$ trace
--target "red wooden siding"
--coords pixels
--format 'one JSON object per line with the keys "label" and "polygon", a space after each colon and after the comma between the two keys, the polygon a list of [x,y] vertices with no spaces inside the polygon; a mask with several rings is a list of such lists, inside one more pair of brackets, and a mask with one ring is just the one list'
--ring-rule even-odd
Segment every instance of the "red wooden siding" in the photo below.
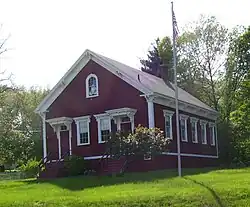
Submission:
{"label": "red wooden siding", "polygon": [[[88,156],[101,155],[104,151],[104,145],[98,143],[98,136],[97,123],[95,119],[92,115],[103,113],[107,110],[127,107],[137,109],[135,117],[135,126],[141,124],[147,126],[148,122],[147,107],[147,101],[142,97],[140,97],[140,91],[139,91],[93,61],[90,61],[84,68],[67,87],[49,108],[49,112],[47,114],[47,119],[59,117],[77,117],[87,115],[91,115],[90,132],[90,145],[80,146],[76,146],[76,126],[74,122],[72,124],[72,153],[77,155]],[[86,98],[85,81],[87,76],[93,72],[98,78],[99,90],[99,96],[94,98]],[[58,151],[56,136],[51,127],[47,125],[48,147],[48,152],[53,151]]]}
{"label": "red wooden siding", "polygon": [[[192,143],[191,136],[191,127],[190,118],[189,118],[187,123],[188,129],[188,142],[182,142],[181,140],[181,153],[199,154],[210,155],[217,155],[216,146],[211,146],[211,143],[208,123],[207,126],[207,145],[201,144],[201,141],[200,122],[197,123],[198,143]],[[155,114],[155,126],[161,128],[164,132],[165,130],[165,118],[163,114],[163,109],[174,111],[176,110],[165,106],[163,106],[158,104],[154,104]],[[170,145],[170,152],[177,152],[176,131],[176,116],[174,112],[172,119],[173,135],[174,138]],[[194,115],[186,112],[181,111],[178,113],[187,115],[190,117],[195,117],[199,119],[205,120],[209,122],[215,122],[206,118]]]}

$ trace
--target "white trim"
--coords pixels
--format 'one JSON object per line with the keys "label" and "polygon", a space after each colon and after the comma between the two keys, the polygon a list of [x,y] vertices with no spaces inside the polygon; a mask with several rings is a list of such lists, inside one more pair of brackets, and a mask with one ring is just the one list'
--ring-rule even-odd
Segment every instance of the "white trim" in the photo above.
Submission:
{"label": "white trim", "polygon": [[[216,142],[215,143],[216,137],[215,139],[216,134],[215,136],[216,131],[215,133],[216,127],[216,126],[214,122],[209,122],[209,130],[211,146],[215,146]],[[211,133],[210,128],[211,130],[212,128],[212,136]]]}
{"label": "white trim", "polygon": [[[181,141],[184,142],[188,142],[187,126],[187,121],[189,116],[182,114],[179,115],[179,120],[182,121],[180,120],[184,120],[185,132],[185,136],[184,137],[185,139],[182,138],[182,135],[181,137]],[[181,122],[180,124],[180,131],[181,129]]]}
{"label": "white trim", "polygon": [[42,133],[43,141],[43,154],[44,162],[45,162],[48,160],[46,159],[47,155],[47,142],[46,137],[47,139],[46,132],[46,112],[42,113],[40,115],[42,119],[42,125],[43,129]]}
{"label": "white trim", "polygon": [[144,154],[144,157],[143,157],[145,161],[153,160],[152,159],[152,155],[150,154]]}
{"label": "white trim", "polygon": [[[197,123],[199,119],[194,117],[190,117],[191,129],[191,138],[193,143],[198,143],[198,134]],[[193,135],[192,126],[193,122],[195,125],[195,140],[193,140]]]}
{"label": "white trim", "polygon": [[[213,155],[209,155],[195,154],[181,153],[181,156],[191,157],[195,157],[208,158],[218,158],[218,156]],[[177,153],[176,153],[166,152],[168,153],[164,153],[162,154],[177,156]]]}
{"label": "white trim", "polygon": [[88,160],[101,159],[102,157],[105,158],[110,158],[110,155],[106,155],[104,156],[101,155],[97,156],[92,156],[84,157],[84,160]]}
{"label": "white trim", "polygon": [[[88,75],[85,81],[86,93],[86,98],[93,98],[99,96],[99,92],[98,77],[94,74],[92,73]],[[95,95],[89,95],[89,79],[93,77],[94,79],[95,77],[96,83],[96,88],[97,94]]]}
{"label": "white trim", "polygon": [[134,80],[126,74],[125,74],[117,67],[116,67],[110,63],[101,56],[96,54],[93,52],[89,50],[85,50],[84,52],[72,66],[59,81],[52,89],[50,92],[43,100],[38,106],[35,111],[37,113],[46,111],[49,107],[64,90],[78,74],[87,64],[90,60],[92,60],[112,73],[129,84],[143,93],[149,93],[151,92],[148,88],[144,86],[139,82]]}
{"label": "white trim", "polygon": [[[218,112],[212,109],[210,110],[203,108],[200,107],[183,101],[178,100],[179,104],[179,110],[187,112],[193,114],[203,117],[205,117],[212,120],[216,120],[218,116]],[[171,97],[169,97],[159,94],[154,93],[155,99],[154,97],[153,102],[161,105],[169,107],[175,109],[175,99]]]}
{"label": "white trim", "polygon": [[[60,80],[52,89],[49,93],[38,106],[35,111],[36,113],[45,112],[56,99],[64,90],[78,74],[86,65],[90,60],[92,60],[112,73],[132,86],[140,91],[145,94],[153,94],[157,97],[152,101],[155,103],[162,104],[160,105],[170,106],[171,108],[175,108],[174,103],[174,98],[170,97],[157,93],[153,92],[150,88],[144,85],[139,81],[135,80],[125,73],[121,71],[119,67],[115,66],[109,61],[104,57],[93,52],[89,50],[85,50],[84,52]],[[202,108],[188,103],[183,101],[179,101],[179,109],[182,110],[199,115],[200,116],[207,117],[210,119],[214,120],[218,117],[218,112],[209,107],[205,105],[206,108]]]}
{"label": "white trim", "polygon": [[[218,158],[218,156],[214,155],[209,155],[195,154],[181,153],[181,156],[188,157],[194,157],[209,158]],[[96,156],[88,156],[83,158],[86,160],[90,160],[101,159],[102,157],[105,158],[110,158],[110,155],[107,155],[103,157],[102,155],[98,155]],[[165,152],[161,153],[164,155],[173,156],[177,156],[177,153]]]}
{"label": "white trim", "polygon": [[[77,146],[91,145],[90,144],[90,126],[89,126],[91,119],[90,121],[90,116],[80,116],[82,117],[77,117],[73,118],[75,122],[77,130]],[[86,143],[80,143],[80,123],[83,122],[87,122],[88,134],[88,142]]]}
{"label": "white trim", "polygon": [[154,110],[154,103],[153,101],[155,97],[150,95],[146,96],[145,97],[147,102],[148,110],[147,108],[148,116],[148,128],[153,128],[155,127],[155,123]]}
{"label": "white trim", "polygon": [[125,116],[129,117],[131,124],[131,132],[133,132],[135,127],[134,119],[135,113],[138,111],[135,109],[129,108],[127,107],[123,107],[125,108],[121,108],[104,111],[110,116],[110,118],[114,120],[117,125],[117,130],[121,130],[121,122],[120,118],[121,116]]}
{"label": "white trim", "polygon": [[104,113],[102,114],[98,114],[93,116],[95,117],[98,124],[98,143],[101,144],[106,142],[104,141],[102,141],[101,138],[101,128],[100,121],[103,119],[109,119],[109,129],[111,133],[111,118],[108,114]]}
{"label": "white trim", "polygon": [[[207,143],[207,128],[206,130],[207,126],[206,128],[207,123],[208,122],[204,120],[200,120],[201,132],[201,140],[202,144],[206,145]],[[202,130],[202,126],[204,126],[204,142],[202,138],[203,137]]]}
{"label": "white trim", "polygon": [[170,119],[170,135],[169,139],[171,139],[172,141],[173,137],[173,132],[172,121],[172,117],[174,113],[173,111],[167,110],[163,110],[163,112],[165,119],[165,125],[164,123],[165,127],[165,135],[167,139],[168,137],[167,138],[166,123],[166,117],[168,116]]}
{"label": "white trim", "polygon": [[60,161],[61,157],[61,139],[59,127],[56,127],[56,133],[58,141],[58,158]]}
{"label": "white trim", "polygon": [[71,157],[72,154],[72,127],[70,124],[69,131],[69,153]]}
{"label": "white trim", "polygon": [[[49,123],[56,133],[56,130],[59,130],[60,132],[60,127],[61,125],[65,125],[67,128],[67,130],[69,130],[69,126],[70,126],[73,120],[72,118],[66,117],[56,117],[58,118],[54,118],[46,120],[47,123]],[[64,129],[63,131],[65,131]]]}

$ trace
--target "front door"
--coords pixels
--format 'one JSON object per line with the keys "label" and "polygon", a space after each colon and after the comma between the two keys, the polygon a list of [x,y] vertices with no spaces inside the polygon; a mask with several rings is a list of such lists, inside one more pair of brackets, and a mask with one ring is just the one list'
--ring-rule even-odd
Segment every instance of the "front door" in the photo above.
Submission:
{"label": "front door", "polygon": [[125,134],[127,134],[131,133],[131,122],[123,122],[125,123],[121,123],[121,131]]}
{"label": "front door", "polygon": [[60,132],[61,146],[61,157],[63,158],[68,155],[69,155],[69,131],[67,130],[63,131]]}

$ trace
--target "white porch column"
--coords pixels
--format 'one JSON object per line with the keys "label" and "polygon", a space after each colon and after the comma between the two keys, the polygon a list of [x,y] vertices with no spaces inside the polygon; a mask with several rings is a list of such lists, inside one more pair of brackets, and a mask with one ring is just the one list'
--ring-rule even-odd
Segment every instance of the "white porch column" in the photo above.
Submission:
{"label": "white porch column", "polygon": [[60,161],[61,157],[61,140],[60,133],[60,129],[57,125],[56,129],[56,133],[58,141],[58,158]]}
{"label": "white porch column", "polygon": [[146,96],[146,98],[148,106],[148,127],[150,128],[154,128],[155,126],[154,110],[154,104],[153,102],[154,96]]}
{"label": "white porch column", "polygon": [[41,112],[42,124],[43,130],[42,130],[43,146],[43,154],[44,162],[48,161],[47,160],[47,150],[46,135],[46,112],[42,113]]}
{"label": "white porch column", "polygon": [[71,157],[72,154],[72,128],[70,123],[69,128],[69,153]]}

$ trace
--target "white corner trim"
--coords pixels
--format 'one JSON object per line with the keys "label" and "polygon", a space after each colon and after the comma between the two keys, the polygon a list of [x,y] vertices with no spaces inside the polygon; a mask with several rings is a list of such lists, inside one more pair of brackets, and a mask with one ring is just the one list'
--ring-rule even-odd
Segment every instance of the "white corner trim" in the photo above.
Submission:
{"label": "white corner trim", "polygon": [[47,138],[46,133],[46,112],[42,113],[40,115],[42,119],[42,124],[43,132],[42,130],[43,144],[43,154],[44,162],[45,162],[48,160],[46,159],[47,155],[47,141],[46,136]]}
{"label": "white corner trim", "polygon": [[[91,75],[90,73],[86,79],[85,83],[86,91],[86,98],[93,98],[99,96],[99,87],[98,78],[95,74],[91,73]],[[89,95],[89,79],[93,77],[94,79],[95,77],[96,83],[96,88],[97,94],[95,95]]]}

